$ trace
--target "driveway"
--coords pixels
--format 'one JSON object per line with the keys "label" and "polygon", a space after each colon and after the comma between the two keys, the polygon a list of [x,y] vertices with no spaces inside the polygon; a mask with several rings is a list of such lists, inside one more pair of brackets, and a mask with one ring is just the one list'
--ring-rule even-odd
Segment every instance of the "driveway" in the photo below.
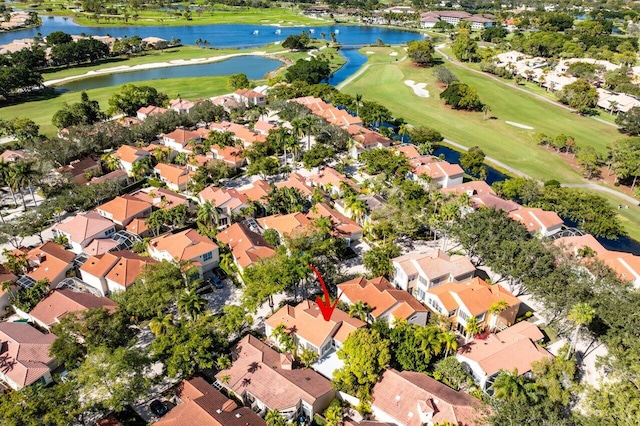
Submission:
{"label": "driveway", "polygon": [[229,278],[225,279],[223,288],[219,289],[214,289],[212,293],[203,294],[202,297],[208,301],[208,308],[214,313],[219,312],[226,305],[240,305],[242,290],[243,289],[236,287]]}

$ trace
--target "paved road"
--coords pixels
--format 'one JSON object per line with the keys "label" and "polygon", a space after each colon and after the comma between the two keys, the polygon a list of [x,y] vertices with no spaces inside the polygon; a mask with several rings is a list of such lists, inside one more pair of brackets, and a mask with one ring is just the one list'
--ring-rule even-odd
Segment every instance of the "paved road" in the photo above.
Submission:
{"label": "paved road", "polygon": [[631,204],[630,205],[636,206],[640,205],[638,199],[618,191],[612,188],[600,185],[593,183],[585,183],[583,184],[563,184],[563,186],[577,188],[582,188],[599,191],[606,192],[623,199]]}

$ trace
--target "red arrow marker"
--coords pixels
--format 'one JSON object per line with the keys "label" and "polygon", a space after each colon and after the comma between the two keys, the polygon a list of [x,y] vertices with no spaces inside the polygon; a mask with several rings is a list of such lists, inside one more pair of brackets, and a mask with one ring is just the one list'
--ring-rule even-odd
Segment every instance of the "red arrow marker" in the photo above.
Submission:
{"label": "red arrow marker", "polygon": [[322,287],[325,298],[324,302],[320,297],[316,297],[316,302],[321,311],[322,314],[325,321],[329,321],[335,308],[342,293],[339,294],[331,306],[330,300],[330,296],[322,276],[315,266],[309,264],[309,267],[313,270],[317,277]]}

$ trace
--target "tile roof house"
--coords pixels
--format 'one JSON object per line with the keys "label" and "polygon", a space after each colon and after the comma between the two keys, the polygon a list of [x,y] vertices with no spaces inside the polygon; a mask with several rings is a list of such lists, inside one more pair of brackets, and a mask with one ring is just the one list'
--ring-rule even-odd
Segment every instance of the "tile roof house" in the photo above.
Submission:
{"label": "tile roof house", "polygon": [[174,191],[164,188],[146,187],[148,188],[142,188],[130,194],[133,197],[152,204],[154,208],[161,208],[170,209],[182,205],[186,205],[189,211],[194,211],[195,209],[194,203],[187,197]]}
{"label": "tile roof house", "polygon": [[222,161],[229,167],[235,169],[242,167],[246,164],[246,160],[243,155],[243,148],[236,146],[227,146],[222,148],[215,144],[211,146],[211,150],[214,159]]}
{"label": "tile roof house", "polygon": [[14,390],[18,390],[35,383],[39,382],[45,385],[53,382],[51,372],[57,365],[54,358],[49,355],[51,345],[57,337],[52,334],[44,334],[27,323],[9,322],[1,322],[0,327],[0,359],[2,359],[2,368],[0,368],[0,380],[6,383]]}
{"label": "tile roof house", "polygon": [[411,253],[394,258],[392,262],[394,269],[394,274],[391,281],[396,287],[410,292],[420,301],[424,301],[425,294],[428,289],[446,282],[459,282],[471,278],[475,273],[475,267],[467,257],[458,255],[449,255],[441,250],[437,249],[429,253]]}
{"label": "tile roof house", "polygon": [[392,369],[387,369],[383,374],[372,390],[372,412],[376,419],[398,425],[411,426],[418,426],[448,423],[452,425],[467,426],[483,425],[487,423],[482,418],[482,404],[479,400],[464,392],[454,390],[423,373],[407,371],[402,372]]}
{"label": "tile roof house", "polygon": [[520,209],[522,207],[517,203],[510,200],[505,200],[496,195],[496,194],[486,182],[482,181],[472,181],[442,189],[442,193],[454,193],[459,195],[465,193],[470,197],[471,206],[475,209],[482,207],[494,208],[503,210],[509,212]]}
{"label": "tile roof house", "polygon": [[397,152],[403,155],[409,160],[422,156],[414,145],[410,144],[403,144],[403,145],[396,147],[396,152]]}
{"label": "tile roof house", "polygon": [[305,233],[311,230],[313,225],[311,220],[301,212],[295,212],[297,213],[283,214],[278,214],[255,219],[256,221],[263,230],[271,229],[275,229],[280,236],[281,240],[287,237],[300,233]]}
{"label": "tile roof house", "polygon": [[97,256],[92,256],[84,262],[80,269],[80,274],[84,282],[89,286],[97,290],[103,295],[107,295],[114,292],[126,290],[130,286],[135,283],[137,278],[144,270],[147,265],[157,263],[154,259],[147,257],[140,256],[130,251],[116,251]]}
{"label": "tile roof house", "polygon": [[463,183],[464,170],[457,164],[452,164],[432,156],[420,156],[409,161],[411,168],[407,175],[409,179],[419,182],[424,182],[421,176],[426,176],[430,181],[435,183],[442,188],[447,188],[458,185]]}
{"label": "tile roof house", "polygon": [[387,201],[379,195],[375,194],[361,194],[356,197],[356,200],[364,202],[365,206],[365,212],[360,212],[352,211],[347,203],[345,199],[339,199],[334,201],[333,208],[340,213],[345,215],[350,218],[355,220],[359,225],[363,226],[368,223],[372,223],[373,219],[373,214],[375,211],[383,209],[386,205]]}
{"label": "tile roof house", "polygon": [[[467,321],[470,317],[476,317],[481,329],[488,328],[492,331],[496,329],[503,329],[513,324],[521,303],[518,298],[498,284],[490,285],[480,278],[476,277],[461,283],[446,283],[430,289],[426,292],[425,302],[432,311],[447,317],[457,331],[464,335]],[[498,313],[490,313],[491,306],[502,301],[506,302],[506,309]]]}
{"label": "tile roof house", "polygon": [[10,163],[25,159],[26,158],[26,154],[24,150],[10,150],[8,149],[3,151],[0,155],[0,161],[7,163]]}
{"label": "tile roof house", "polygon": [[202,138],[199,132],[178,128],[171,132],[166,134],[162,134],[162,144],[170,148],[175,151],[180,152],[189,152],[185,149],[190,142],[199,142]]}
{"label": "tile roof house", "polygon": [[152,115],[160,115],[169,111],[164,108],[151,105],[143,107],[137,110],[136,116],[140,121],[144,121],[148,117]]}
{"label": "tile roof house", "polygon": [[307,180],[299,174],[294,172],[294,173],[289,174],[287,180],[276,182],[275,185],[278,188],[296,188],[301,194],[311,200],[313,193],[313,188],[307,184]]}
{"label": "tile roof house", "polygon": [[361,226],[353,220],[333,209],[325,203],[316,203],[311,209],[307,215],[308,219],[314,219],[320,217],[328,218],[332,223],[336,234],[347,241],[347,247],[362,239],[363,234],[363,230]]}
{"label": "tile roof house", "polygon": [[456,357],[470,373],[473,378],[483,390],[487,391],[501,370],[512,371],[516,368],[520,376],[531,371],[532,363],[546,359],[554,358],[546,349],[536,343],[545,337],[536,325],[523,321],[496,334],[491,334],[484,340],[477,339],[459,348]]}
{"label": "tile roof house", "polygon": [[151,153],[143,149],[132,146],[126,145],[122,145],[114,152],[113,156],[119,160],[122,167],[127,173],[127,174],[131,175],[132,173],[133,164],[144,159],[144,158],[149,157]]}
{"label": "tile roof house", "polygon": [[131,183],[131,179],[126,171],[122,169],[118,169],[98,177],[94,177],[87,183],[88,185],[103,184],[107,182],[116,181],[122,183],[124,187]]}
{"label": "tile roof house", "polygon": [[359,117],[351,115],[348,111],[336,107],[323,101],[322,99],[309,96],[289,100],[291,102],[295,102],[304,105],[311,110],[314,115],[324,118],[328,122],[339,127],[347,128],[351,125],[362,125],[363,123]]}
{"label": "tile roof house", "polygon": [[118,196],[111,200],[97,207],[96,210],[100,215],[110,220],[121,227],[126,227],[134,218],[148,218],[152,211],[152,207],[151,203],[147,201],[143,201],[136,197],[126,194],[122,196]]}
{"label": "tile roof house", "polygon": [[523,207],[521,208],[510,212],[509,217],[523,224],[529,233],[546,237],[550,236],[560,231],[565,222],[554,211],[546,211],[539,208],[533,208]]}
{"label": "tile roof house", "polygon": [[159,163],[154,168],[154,172],[162,182],[163,182],[171,189],[175,191],[185,191],[188,184],[195,174],[195,172],[191,171],[186,167],[172,164]]}
{"label": "tile roof house", "polygon": [[308,178],[308,182],[315,186],[319,186],[324,190],[341,198],[343,194],[341,183],[344,182],[358,193],[360,192],[360,187],[352,180],[348,178],[343,174],[330,167],[325,166],[316,174],[312,175]]}
{"label": "tile roof house", "polygon": [[50,283],[50,287],[54,288],[66,277],[66,273],[72,268],[75,255],[69,251],[66,250],[63,246],[51,241],[49,241],[26,252],[26,256],[28,263],[28,272],[25,274],[36,281],[46,280]]}
{"label": "tile roof house", "polygon": [[87,175],[94,174],[100,174],[102,171],[101,162],[90,157],[85,157],[85,158],[72,161],[70,164],[57,169],[58,173],[69,176],[73,182],[82,185],[86,184],[88,182]]}
{"label": "tile roof house", "polygon": [[352,157],[357,159],[362,152],[366,150],[378,148],[389,148],[394,142],[390,139],[385,137],[379,133],[363,126],[355,124],[348,126],[347,130],[354,143],[350,150],[350,154]]}
{"label": "tile roof house", "polygon": [[281,309],[265,320],[265,334],[269,337],[277,326],[283,323],[289,332],[294,335],[296,344],[300,349],[307,348],[317,353],[321,358],[333,350],[341,347],[349,334],[359,328],[366,326],[366,323],[351,317],[347,313],[335,308],[329,322],[325,320],[317,304],[308,300],[300,302],[297,306],[284,305]]}
{"label": "tile roof house", "polygon": [[195,105],[193,102],[179,98],[175,99],[169,100],[169,109],[173,110],[181,114],[185,114],[189,112]]}
{"label": "tile roof house", "polygon": [[233,258],[240,272],[252,264],[261,260],[275,255],[275,249],[269,244],[264,239],[261,235],[253,231],[244,223],[235,223],[216,235],[216,238],[220,243],[227,244],[231,250]]}
{"label": "tile roof house", "polygon": [[265,95],[250,89],[238,89],[233,94],[234,98],[239,102],[247,106],[257,106],[266,105],[267,101]]}
{"label": "tile roof house", "polygon": [[341,300],[348,304],[353,304],[359,301],[363,302],[371,308],[368,320],[373,321],[381,319],[388,322],[392,327],[396,320],[405,320],[410,323],[422,326],[425,326],[428,318],[428,309],[419,302],[412,296],[405,291],[396,289],[384,277],[380,277],[370,280],[363,277],[359,277],[342,283],[337,285],[339,294],[342,294]]}
{"label": "tile roof house", "polygon": [[198,270],[200,277],[217,267],[219,263],[219,250],[218,245],[209,238],[201,235],[196,230],[188,229],[174,234],[165,234],[151,240],[148,246],[149,255],[153,258],[159,261],[165,260],[174,262],[191,261]]}
{"label": "tile roof house", "polygon": [[199,198],[202,205],[208,201],[219,210],[218,228],[223,228],[228,227],[231,223],[232,216],[235,214],[241,214],[242,209],[248,207],[249,203],[248,197],[240,192],[235,188],[222,188],[214,186],[210,186],[199,192]]}
{"label": "tile roof house", "polygon": [[249,408],[240,406],[234,401],[226,397],[202,378],[197,377],[183,380],[174,393],[180,402],[162,418],[153,424],[156,426],[266,426],[266,422]]}
{"label": "tile roof house", "polygon": [[314,371],[308,368],[296,369],[292,368],[293,360],[291,355],[279,353],[251,335],[246,335],[232,350],[232,366],[216,374],[217,383],[224,388],[235,393],[248,406],[261,415],[272,409],[278,410],[288,420],[297,421],[299,416],[303,415],[308,419],[327,408],[335,395],[335,391],[329,381]]}
{"label": "tile roof house", "polygon": [[255,143],[262,143],[266,141],[266,136],[260,132],[254,131],[246,127],[236,123],[225,121],[218,123],[210,123],[209,126],[210,130],[221,132],[229,132],[233,134],[235,139],[241,142],[246,149]]}
{"label": "tile roof house", "polygon": [[68,220],[53,226],[53,232],[55,236],[61,235],[66,237],[73,253],[80,254],[95,238],[107,238],[116,232],[114,223],[95,212],[91,211],[85,213],[81,213]]}
{"label": "tile roof house", "polygon": [[588,270],[590,260],[594,258],[602,262],[616,273],[621,280],[631,283],[636,289],[640,289],[640,257],[631,253],[621,252],[609,250],[602,246],[590,233],[582,236],[573,236],[557,238],[553,243],[564,247],[573,252],[573,255],[581,258],[584,265]]}
{"label": "tile roof house", "polygon": [[95,256],[103,254],[113,250],[117,249],[120,243],[110,238],[104,238],[100,239],[94,239],[82,252],[91,256]]}
{"label": "tile roof house", "polygon": [[34,321],[43,328],[50,331],[54,324],[59,323],[61,318],[70,313],[80,312],[92,309],[104,308],[111,312],[116,311],[117,303],[105,297],[98,297],[90,293],[76,292],[70,289],[61,289],[52,291],[33,308],[29,313],[30,320]]}

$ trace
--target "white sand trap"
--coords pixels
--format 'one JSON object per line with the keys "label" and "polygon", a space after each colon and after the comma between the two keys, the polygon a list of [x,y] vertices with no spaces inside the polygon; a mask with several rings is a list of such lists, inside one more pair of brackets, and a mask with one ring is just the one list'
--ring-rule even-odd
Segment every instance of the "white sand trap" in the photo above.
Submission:
{"label": "white sand trap", "polygon": [[394,52],[389,53],[389,56],[398,56],[398,53],[394,51]]}
{"label": "white sand trap", "polygon": [[533,127],[518,123],[515,122],[505,121],[506,124],[520,128],[528,130],[532,130],[534,129]]}
{"label": "white sand trap", "polygon": [[414,92],[418,97],[427,98],[430,96],[429,91],[424,89],[427,85],[426,83],[416,83],[412,80],[405,80],[404,83],[408,86],[412,88]]}
{"label": "white sand trap", "polygon": [[370,51],[366,51],[367,56],[368,55],[371,55],[375,53],[376,52]]}

